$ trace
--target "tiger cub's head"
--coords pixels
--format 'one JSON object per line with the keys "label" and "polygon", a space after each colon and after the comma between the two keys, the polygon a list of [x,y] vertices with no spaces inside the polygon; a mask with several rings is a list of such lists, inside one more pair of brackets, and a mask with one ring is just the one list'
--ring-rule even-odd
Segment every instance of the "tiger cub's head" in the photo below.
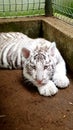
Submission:
{"label": "tiger cub's head", "polygon": [[30,81],[35,85],[37,86],[41,86],[47,84],[50,79],[52,78],[54,71],[55,66],[54,62],[55,48],[56,48],[55,43],[51,43],[51,47],[50,45],[49,49],[46,45],[43,49],[43,47],[35,47],[37,48],[33,51],[29,51],[29,50],[24,48],[22,49],[23,59],[26,59],[23,61],[25,61],[23,65],[23,76]]}

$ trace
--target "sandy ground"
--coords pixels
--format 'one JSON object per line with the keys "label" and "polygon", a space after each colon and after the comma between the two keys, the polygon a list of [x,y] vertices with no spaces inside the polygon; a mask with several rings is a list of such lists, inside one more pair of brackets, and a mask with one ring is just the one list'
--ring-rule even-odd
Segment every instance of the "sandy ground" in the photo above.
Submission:
{"label": "sandy ground", "polygon": [[49,97],[40,96],[36,88],[31,86],[24,85],[22,78],[22,74],[21,70],[0,70],[0,130],[73,130],[73,80],[72,76],[69,75],[70,80],[71,82],[70,87],[69,87],[65,89],[59,89],[59,91],[55,96]]}

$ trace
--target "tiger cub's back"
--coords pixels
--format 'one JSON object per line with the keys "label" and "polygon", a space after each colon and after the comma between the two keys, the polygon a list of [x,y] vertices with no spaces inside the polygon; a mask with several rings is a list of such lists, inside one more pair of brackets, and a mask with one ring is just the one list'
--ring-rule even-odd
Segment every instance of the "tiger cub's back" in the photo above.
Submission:
{"label": "tiger cub's back", "polygon": [[8,68],[12,69],[13,68],[17,68],[21,67],[21,48],[26,45],[24,44],[27,40],[29,38],[25,35],[21,33],[17,32],[10,32],[8,33],[0,33],[0,67],[3,68]]}

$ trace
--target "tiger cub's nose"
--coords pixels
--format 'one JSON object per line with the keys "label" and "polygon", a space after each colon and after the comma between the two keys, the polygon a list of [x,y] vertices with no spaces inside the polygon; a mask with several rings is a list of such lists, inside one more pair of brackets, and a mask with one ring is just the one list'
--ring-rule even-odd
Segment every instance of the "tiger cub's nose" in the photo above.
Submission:
{"label": "tiger cub's nose", "polygon": [[39,84],[42,84],[42,80],[37,80],[38,85]]}

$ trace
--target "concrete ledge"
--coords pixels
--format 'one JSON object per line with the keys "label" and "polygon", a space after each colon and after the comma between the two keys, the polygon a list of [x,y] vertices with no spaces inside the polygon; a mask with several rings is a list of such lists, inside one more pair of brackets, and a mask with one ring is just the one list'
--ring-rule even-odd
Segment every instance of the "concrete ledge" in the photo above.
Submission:
{"label": "concrete ledge", "polygon": [[57,43],[57,46],[61,52],[61,53],[63,56],[67,64],[69,69],[73,72],[73,26],[70,25],[56,18],[52,17],[31,17],[29,18],[22,18],[6,19],[0,19],[0,32],[17,31],[22,32],[29,36],[30,37],[34,38],[39,37],[43,37],[47,39],[47,40],[54,41]]}

